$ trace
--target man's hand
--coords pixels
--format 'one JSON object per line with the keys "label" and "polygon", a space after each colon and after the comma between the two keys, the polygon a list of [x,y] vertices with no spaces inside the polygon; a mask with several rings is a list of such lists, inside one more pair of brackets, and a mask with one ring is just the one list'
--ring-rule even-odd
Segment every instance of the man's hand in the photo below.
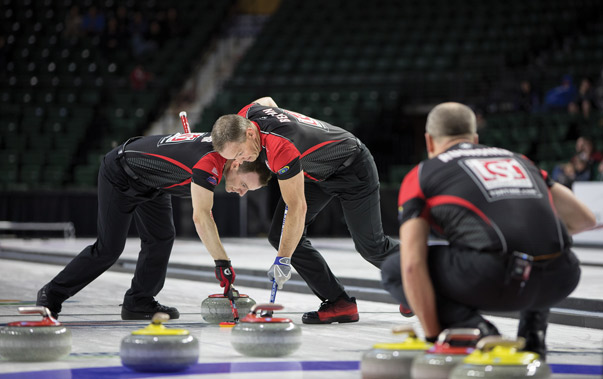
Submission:
{"label": "man's hand", "polygon": [[286,281],[288,281],[291,277],[291,268],[290,264],[291,258],[285,257],[279,257],[277,256],[273,264],[270,268],[267,273],[268,277],[276,282],[279,289],[281,289]]}
{"label": "man's hand", "polygon": [[224,295],[227,296],[234,281],[236,275],[233,269],[229,260],[215,260],[215,275],[217,280],[220,281],[220,286],[224,288]]}

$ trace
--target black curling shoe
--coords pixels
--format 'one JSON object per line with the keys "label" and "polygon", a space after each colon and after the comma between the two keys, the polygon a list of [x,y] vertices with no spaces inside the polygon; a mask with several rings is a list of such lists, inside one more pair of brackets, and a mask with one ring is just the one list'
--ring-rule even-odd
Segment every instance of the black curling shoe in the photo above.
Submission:
{"label": "black curling shoe", "polygon": [[178,319],[180,315],[178,310],[174,307],[170,307],[162,305],[154,299],[153,301],[144,305],[128,306],[124,304],[122,306],[121,316],[122,320],[151,320],[154,314],[160,312],[165,313],[169,315],[170,319]]}

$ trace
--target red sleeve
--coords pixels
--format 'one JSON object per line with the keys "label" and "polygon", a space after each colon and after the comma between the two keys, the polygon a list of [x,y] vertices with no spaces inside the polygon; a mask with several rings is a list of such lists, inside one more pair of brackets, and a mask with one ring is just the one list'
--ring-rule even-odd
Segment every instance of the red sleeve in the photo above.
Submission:
{"label": "red sleeve", "polygon": [[192,180],[194,183],[212,191],[220,182],[222,178],[224,166],[227,161],[216,152],[212,152],[205,155],[197,162],[193,168],[193,175]]}
{"label": "red sleeve", "polygon": [[283,137],[271,134],[263,134],[262,143],[265,146],[269,169],[278,174],[279,179],[285,179],[293,176],[301,171],[301,166],[298,164],[294,164],[299,160],[301,155],[299,151],[292,142]]}
{"label": "red sleeve", "polygon": [[237,114],[240,116],[247,118],[249,109],[254,105],[255,105],[255,103],[251,103],[249,104],[240,110]]}
{"label": "red sleeve", "polygon": [[402,206],[404,203],[412,198],[418,197],[424,199],[425,197],[420,186],[419,179],[419,169],[420,165],[417,165],[406,175],[401,185],[399,193],[398,202],[398,206]]}
{"label": "red sleeve", "polygon": [[426,207],[425,196],[420,186],[419,174],[421,165],[419,165],[414,168],[405,176],[400,189],[398,200],[398,217],[399,225],[410,219],[420,217],[428,217],[425,213]]}

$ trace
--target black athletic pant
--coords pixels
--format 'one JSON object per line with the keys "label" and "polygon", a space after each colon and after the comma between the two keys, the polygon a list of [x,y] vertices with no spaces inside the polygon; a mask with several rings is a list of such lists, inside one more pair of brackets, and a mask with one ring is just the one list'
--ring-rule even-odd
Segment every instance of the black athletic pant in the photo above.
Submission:
{"label": "black athletic pant", "polygon": [[124,300],[124,305],[130,307],[150,303],[163,287],[166,275],[167,267],[175,235],[171,199],[170,195],[144,185],[127,176],[117,159],[117,148],[105,156],[100,168],[98,178],[98,218],[97,222],[98,236],[95,243],[87,247],[68,264],[50,283],[48,290],[50,297],[61,302],[74,295],[112,266],[123,252],[131,222],[133,218],[141,240],[141,247],[131,288],[127,291]]}
{"label": "black athletic pant", "polygon": [[[462,250],[444,245],[429,246],[428,257],[429,270],[435,293],[438,317],[442,328],[461,327],[479,327],[484,320],[478,311],[521,311],[519,333],[522,337],[532,329],[545,331],[550,307],[567,297],[577,286],[580,276],[579,261],[573,252],[569,249],[555,259],[534,263],[529,278],[524,288],[520,290],[520,281],[508,278],[509,258],[496,254]],[[408,303],[403,289],[400,264],[400,254],[394,254],[382,264],[382,283],[385,289],[398,301],[408,307]]]}
{"label": "black athletic pant", "polygon": [[[344,293],[344,287],[331,271],[325,260],[306,237],[307,227],[333,198],[339,199],[348,229],[354,242],[356,250],[369,262],[379,268],[386,257],[398,251],[399,243],[385,235],[383,231],[380,208],[379,179],[374,160],[367,148],[363,144],[351,165],[342,168],[323,182],[305,182],[305,194],[307,205],[305,228],[299,244],[293,254],[291,263],[310,288],[320,299],[333,301]],[[274,214],[269,237],[270,244],[278,250],[285,204],[281,197]]]}

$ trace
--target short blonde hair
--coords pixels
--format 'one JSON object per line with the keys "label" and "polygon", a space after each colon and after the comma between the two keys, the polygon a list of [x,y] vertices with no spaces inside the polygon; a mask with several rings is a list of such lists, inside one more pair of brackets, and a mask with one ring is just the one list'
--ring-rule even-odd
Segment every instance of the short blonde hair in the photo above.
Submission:
{"label": "short blonde hair", "polygon": [[467,106],[461,103],[447,102],[438,105],[431,110],[427,117],[426,128],[426,132],[433,137],[436,138],[465,135],[474,135],[477,131],[477,126],[475,113]]}
{"label": "short blonde hair", "polygon": [[246,129],[249,127],[250,121],[243,117],[235,114],[221,116],[214,124],[211,133],[213,148],[220,153],[224,149],[226,144],[230,142],[241,143],[245,142],[246,138]]}

